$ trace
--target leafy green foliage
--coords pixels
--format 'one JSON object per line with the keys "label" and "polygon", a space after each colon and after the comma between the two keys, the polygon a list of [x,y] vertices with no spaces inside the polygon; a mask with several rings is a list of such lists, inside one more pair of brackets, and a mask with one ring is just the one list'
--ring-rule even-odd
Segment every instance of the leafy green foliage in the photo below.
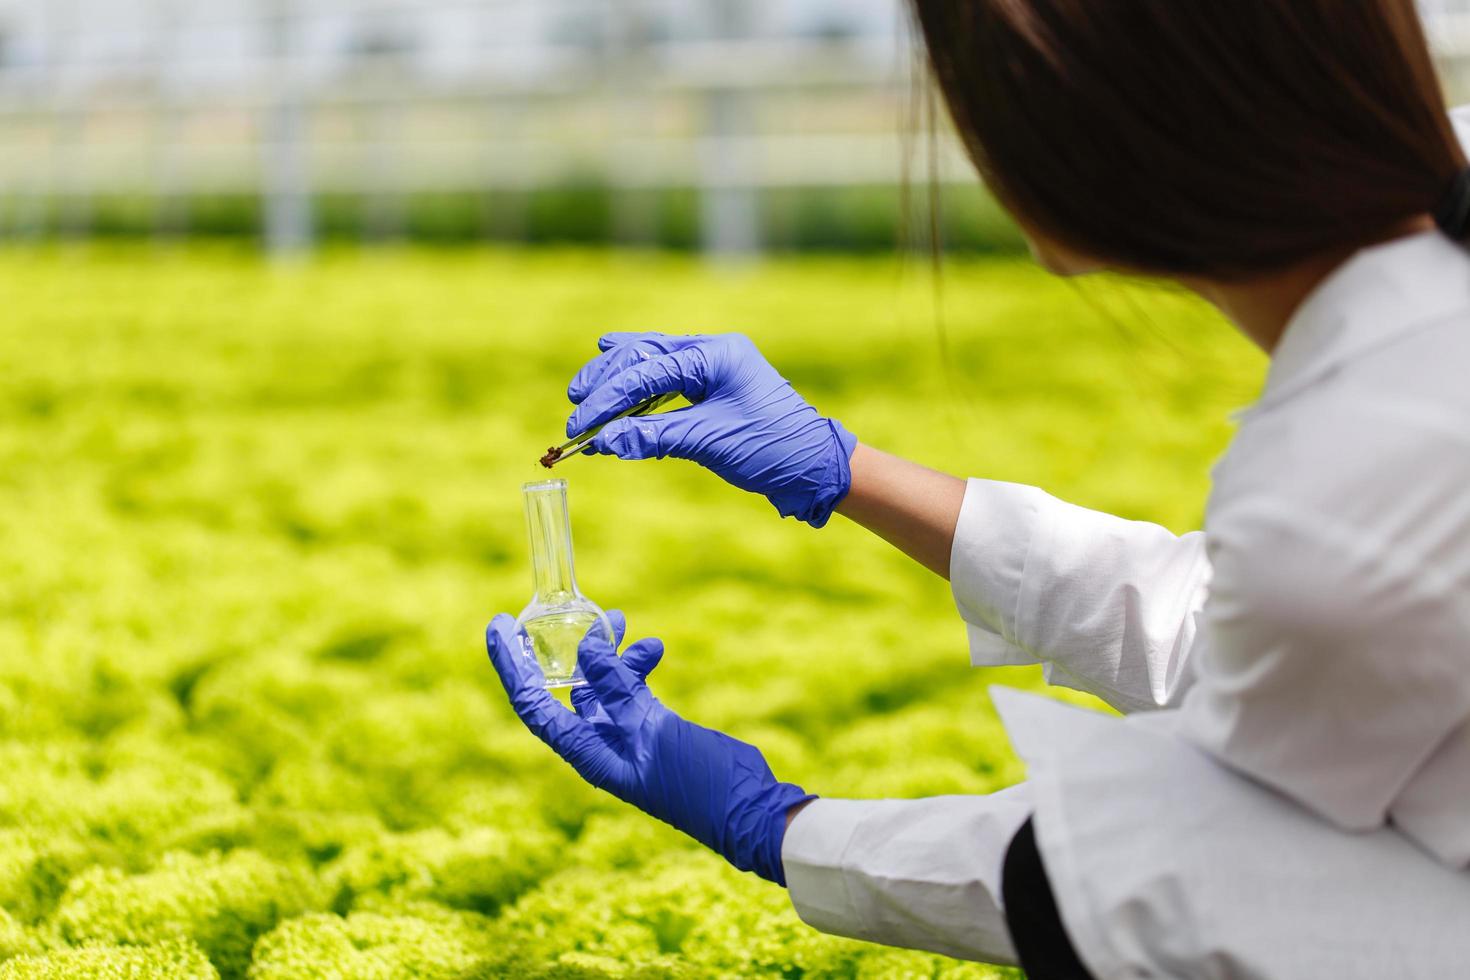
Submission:
{"label": "leafy green foliage", "polygon": [[479,826],[456,835],[442,828],[430,828],[402,835],[387,835],[375,842],[352,849],[325,870],[327,880],[338,882],[339,904],[349,904],[362,894],[434,900],[449,907],[493,914],[554,868],[558,845],[565,840],[544,828],[532,826],[519,829]]}
{"label": "leafy green foliage", "polygon": [[437,905],[414,906],[355,912],[345,917],[315,912],[290,920],[260,941],[250,975],[253,980],[302,977],[338,977],[359,980],[392,980],[399,977],[459,978],[495,953],[497,936],[492,921],[471,913],[454,912]]}
{"label": "leafy green foliage", "polygon": [[[399,203],[400,224],[396,231],[411,242],[464,246],[492,240],[541,244],[605,244],[624,234],[649,247],[690,250],[700,241],[699,191],[690,187],[633,188],[574,178],[558,185],[525,190],[419,192],[406,195]],[[767,189],[758,194],[763,241],[775,250],[818,250],[847,253],[889,251],[912,230],[904,227],[905,189],[891,184],[823,188],[803,186]],[[147,195],[98,195],[89,201],[89,232],[92,236],[135,240],[155,237],[160,227],[176,231],[183,216],[191,239],[261,239],[262,206],[256,194],[212,193],[174,197],[165,202]],[[1015,225],[980,186],[946,186],[940,217],[948,250],[1019,253],[1025,248]],[[328,242],[353,242],[382,237],[384,230],[371,202],[359,194],[317,193],[313,202],[316,236]],[[51,229],[65,226],[64,206],[58,201],[34,201]],[[629,227],[613,218],[619,211],[640,217]]]}
{"label": "leafy green foliage", "polygon": [[184,853],[167,853],[155,870],[132,876],[118,869],[94,867],[72,879],[53,919],[62,939],[78,944],[95,941],[146,944],[188,937],[204,950],[224,977],[243,977],[255,939],[279,921],[320,903],[312,896],[313,881],[297,869],[286,867],[244,849],[225,856],[214,854],[201,857]]}
{"label": "leafy green foliage", "polygon": [[[565,382],[607,329],[740,329],[750,334],[800,389],[870,442],[945,469],[1037,484],[1076,502],[1185,529],[1199,523],[1209,461],[1227,439],[1226,410],[1251,398],[1261,362],[1195,302],[1115,283],[1080,294],[1016,262],[957,263],[946,272],[942,347],[922,275],[881,260],[801,260],[714,271],[682,258],[576,253],[332,253],[299,268],[272,268],[243,253],[124,250],[0,254],[0,285],[9,309],[0,361],[0,786],[0,976],[372,977],[996,976],[992,968],[822,936],[799,923],[780,890],[734,872],[678,834],[586,786],[517,723],[485,660],[481,629],[495,611],[517,611],[529,594],[519,487],[563,426]],[[627,610],[634,635],[660,634],[669,645],[653,687],[677,711],[762,746],[778,774],[831,797],[989,792],[1023,778],[987,699],[990,682],[1039,686],[1037,670],[972,671],[946,586],[841,519],[814,533],[683,463],[628,465],[593,458],[567,463],[582,584],[599,603]]]}
{"label": "leafy green foliage", "polygon": [[218,980],[219,974],[203,951],[188,941],[164,941],[155,945],[127,946],[87,945],[43,955],[20,956],[0,964],[0,980]]}
{"label": "leafy green foliage", "polygon": [[41,947],[39,939],[21,923],[4,910],[0,908],[0,965],[12,958],[38,951]]}

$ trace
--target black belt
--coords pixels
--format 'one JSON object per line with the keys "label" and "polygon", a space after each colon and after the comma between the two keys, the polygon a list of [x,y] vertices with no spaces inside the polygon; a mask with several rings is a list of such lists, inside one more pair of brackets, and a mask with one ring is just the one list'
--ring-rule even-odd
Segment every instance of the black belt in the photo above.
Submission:
{"label": "black belt", "polygon": [[1003,866],[1002,893],[1008,927],[1022,966],[1031,980],[1093,980],[1092,976],[1079,959],[1062,923],[1049,881],[1036,846],[1032,822],[1029,818],[1014,837],[1008,848]]}

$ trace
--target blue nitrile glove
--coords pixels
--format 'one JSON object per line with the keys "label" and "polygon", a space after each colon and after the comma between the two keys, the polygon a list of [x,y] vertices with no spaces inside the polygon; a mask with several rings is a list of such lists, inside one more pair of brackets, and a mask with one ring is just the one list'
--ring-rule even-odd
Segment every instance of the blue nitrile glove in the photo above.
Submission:
{"label": "blue nitrile glove", "polygon": [[[785,886],[781,849],[790,808],[813,797],[796,785],[777,781],[757,748],[682,719],[653,696],[643,680],[662,657],[663,642],[650,638],[631,643],[622,659],[596,630],[581,641],[578,660],[589,686],[572,691],[575,714],[561,705],[545,687],[539,666],[522,652],[513,617],[501,613],[487,627],[487,649],[519,718],[588,782],[666,822],[722,855],[734,866]],[[620,644],[626,624],[620,613],[608,612]]]}
{"label": "blue nitrile glove", "polygon": [[695,404],[667,413],[612,421],[590,441],[592,451],[628,459],[675,457],[697,462],[736,487],[766,496],[783,517],[792,516],[820,528],[851,487],[849,462],[858,441],[839,424],[818,414],[773,368],[750,340],[741,335],[675,336],[656,333],[611,333],[598,340],[603,353],[583,367],[568,386],[568,398],[578,405],[566,425],[569,437],[602,423],[656,394],[679,392]]}

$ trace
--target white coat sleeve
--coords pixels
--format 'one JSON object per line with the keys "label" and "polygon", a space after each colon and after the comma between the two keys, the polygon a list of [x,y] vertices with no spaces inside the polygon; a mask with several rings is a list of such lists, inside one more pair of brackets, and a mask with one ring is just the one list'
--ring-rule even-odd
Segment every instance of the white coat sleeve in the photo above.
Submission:
{"label": "white coat sleeve", "polygon": [[1033,812],[1029,788],[1023,784],[986,796],[951,796],[909,800],[816,800],[796,815],[783,840],[782,857],[790,897],[801,920],[822,932],[889,945],[924,950],[958,958],[1008,965],[1017,963],[1005,920],[1001,896],[1003,861],[1012,838]]}
{"label": "white coat sleeve", "polygon": [[1033,487],[972,478],[968,484],[951,552],[951,586],[960,615],[967,623],[972,662],[976,667],[1043,663],[1048,682],[1090,692],[1124,712],[1175,706],[1192,681],[1196,618],[1205,600],[1210,574],[1202,532],[1177,536],[1157,525],[1126,520],[1062,502]]}

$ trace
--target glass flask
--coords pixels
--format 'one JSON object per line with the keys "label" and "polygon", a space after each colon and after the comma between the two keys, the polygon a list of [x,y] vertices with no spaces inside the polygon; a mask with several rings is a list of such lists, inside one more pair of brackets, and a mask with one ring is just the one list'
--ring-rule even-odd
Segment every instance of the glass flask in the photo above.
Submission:
{"label": "glass flask", "polygon": [[594,625],[604,633],[610,645],[614,642],[611,625],[603,610],[581,593],[576,583],[566,479],[551,479],[522,485],[531,552],[534,596],[516,619],[525,653],[536,660],[544,674],[547,688],[580,686],[585,683],[577,663],[577,651],[581,640]]}

